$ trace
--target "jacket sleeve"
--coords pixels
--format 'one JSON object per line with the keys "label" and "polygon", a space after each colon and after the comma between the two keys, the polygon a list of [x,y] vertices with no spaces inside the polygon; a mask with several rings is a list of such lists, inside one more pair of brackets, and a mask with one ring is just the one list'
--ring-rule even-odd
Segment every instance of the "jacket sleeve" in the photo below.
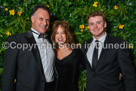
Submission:
{"label": "jacket sleeve", "polygon": [[15,91],[15,82],[14,82],[16,78],[17,70],[17,64],[18,50],[16,47],[17,43],[17,38],[14,36],[10,36],[7,41],[7,45],[5,46],[8,46],[5,53],[4,62],[4,68],[2,82],[2,91]]}
{"label": "jacket sleeve", "polygon": [[130,52],[130,50],[123,48],[125,49],[119,49],[118,53],[118,57],[119,63],[121,70],[123,78],[125,91],[136,91],[136,70],[134,66],[134,64],[131,57]]}

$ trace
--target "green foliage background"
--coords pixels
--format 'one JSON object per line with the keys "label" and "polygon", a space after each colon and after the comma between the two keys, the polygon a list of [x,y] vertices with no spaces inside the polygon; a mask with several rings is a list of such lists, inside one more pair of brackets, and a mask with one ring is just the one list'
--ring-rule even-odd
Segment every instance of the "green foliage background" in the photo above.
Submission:
{"label": "green foliage background", "polygon": [[[111,33],[113,36],[120,37],[127,41],[129,43],[133,43],[132,55],[134,59],[135,65],[136,63],[136,50],[135,46],[136,42],[136,9],[135,11],[136,4],[136,0],[0,0],[0,89],[1,87],[1,80],[3,69],[3,61],[4,53],[5,49],[2,47],[2,43],[7,40],[8,36],[6,33],[8,31],[13,35],[17,33],[22,33],[28,31],[31,27],[31,23],[30,16],[32,8],[33,7],[38,4],[42,4],[49,5],[49,6],[51,13],[51,25],[49,31],[50,34],[51,30],[51,29],[53,21],[58,20],[65,20],[69,22],[72,31],[75,37],[77,43],[84,43],[82,42],[88,39],[92,36],[89,31],[88,29],[84,29],[87,27],[87,17],[90,12],[97,11],[103,11],[107,17],[108,25],[107,31]],[[85,86],[86,82],[86,78],[85,71],[82,71],[79,83],[80,91],[84,91]],[[15,10],[15,15],[10,15],[9,10],[13,10],[11,9]],[[85,27],[81,33],[81,30],[80,25],[84,25]],[[93,6],[94,2],[98,2],[98,6],[96,7]],[[17,15],[18,10],[22,12],[21,16]],[[125,26],[124,27],[123,29],[119,29],[120,24]],[[115,4],[117,7],[118,5],[118,9],[114,9]],[[5,11],[5,8],[8,8],[8,11]]]}

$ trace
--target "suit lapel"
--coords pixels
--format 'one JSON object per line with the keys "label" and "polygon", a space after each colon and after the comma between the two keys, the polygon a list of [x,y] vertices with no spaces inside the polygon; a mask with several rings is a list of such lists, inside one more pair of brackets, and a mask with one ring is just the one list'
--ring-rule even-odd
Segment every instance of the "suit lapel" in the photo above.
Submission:
{"label": "suit lapel", "polygon": [[109,38],[110,40],[108,33],[104,43],[104,47],[103,47],[98,61],[96,67],[96,69],[101,69],[103,62],[105,59],[108,49],[107,50],[106,46],[109,42]]}
{"label": "suit lapel", "polygon": [[[99,61],[97,62],[96,68],[95,68],[96,70],[95,71],[98,71],[99,69],[101,69],[102,66],[104,61],[105,61],[105,56],[106,56],[108,49],[106,49],[106,44],[108,44],[110,42],[110,39],[111,37],[107,34],[107,36],[104,43],[104,47],[103,47],[99,58]],[[87,64],[92,71],[92,68],[87,58],[86,54],[88,50],[90,48],[88,47],[84,49],[84,52],[87,60]],[[90,45],[93,39],[92,38],[86,42],[86,45]],[[86,47],[84,46],[84,47]],[[84,44],[85,45],[85,44]]]}
{"label": "suit lapel", "polygon": [[87,60],[86,63],[90,69],[91,71],[92,69],[92,68],[89,61],[87,57],[87,53],[93,39],[91,37],[91,39],[84,43],[84,51],[86,59]]}
{"label": "suit lapel", "polygon": [[91,39],[86,42],[85,41],[86,47],[84,45],[85,49],[85,54],[86,54],[90,46],[93,39],[91,37]]}
{"label": "suit lapel", "polygon": [[[35,61],[37,65],[39,70],[40,70],[43,75],[44,75],[43,66],[42,67],[41,59],[38,47],[37,48],[36,42],[33,36],[31,31],[29,31],[25,34],[27,35],[25,36],[28,43],[29,44],[32,46],[33,46],[31,51],[32,51],[33,54],[36,60]],[[45,77],[46,76],[44,76],[44,77]]]}

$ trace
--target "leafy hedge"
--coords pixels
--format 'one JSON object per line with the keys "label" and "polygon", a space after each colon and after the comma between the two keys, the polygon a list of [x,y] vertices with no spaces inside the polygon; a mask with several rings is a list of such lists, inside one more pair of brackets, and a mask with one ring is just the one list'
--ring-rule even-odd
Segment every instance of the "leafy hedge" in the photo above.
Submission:
{"label": "leafy hedge", "polygon": [[[132,55],[134,59],[135,65],[136,63],[136,50],[135,46],[136,42],[136,36],[135,38],[136,32],[136,11],[135,9],[136,5],[136,1],[134,0],[0,0],[0,78],[2,77],[3,67],[3,62],[4,52],[5,50],[2,45],[5,42],[9,35],[13,35],[17,33],[22,33],[28,31],[31,27],[30,15],[31,13],[32,7],[33,7],[38,4],[43,4],[47,5],[50,9],[51,13],[51,24],[50,28],[48,32],[51,33],[51,29],[53,21],[60,19],[63,20],[67,20],[69,23],[72,31],[75,37],[77,43],[83,43],[83,41],[88,39],[92,36],[89,31],[87,23],[87,17],[90,12],[97,11],[103,11],[105,14],[107,18],[108,24],[107,32],[110,32],[113,36],[120,37],[127,41],[128,43],[132,43],[133,44],[129,47],[132,49]],[[84,91],[85,86],[86,82],[86,78],[85,71],[83,71],[79,82],[80,91]],[[1,84],[0,87],[1,89]]]}

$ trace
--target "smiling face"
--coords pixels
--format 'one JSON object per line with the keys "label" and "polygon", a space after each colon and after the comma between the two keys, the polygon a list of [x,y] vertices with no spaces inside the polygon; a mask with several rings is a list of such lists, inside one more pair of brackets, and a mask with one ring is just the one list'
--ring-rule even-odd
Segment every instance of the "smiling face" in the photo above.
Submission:
{"label": "smiling face", "polygon": [[60,43],[65,43],[66,41],[66,35],[64,29],[65,28],[62,28],[59,24],[59,26],[56,31],[55,37],[55,41],[59,44]]}
{"label": "smiling face", "polygon": [[104,29],[106,28],[107,24],[104,20],[102,16],[93,16],[95,17],[90,17],[88,20],[88,24],[90,32],[91,32],[95,39],[98,39],[102,37],[102,35],[103,37],[105,33]]}
{"label": "smiling face", "polygon": [[50,17],[48,12],[45,10],[41,8],[39,8],[35,13],[32,17],[31,15],[32,27],[32,28],[39,32],[40,33],[45,33],[49,27],[49,21]]}

